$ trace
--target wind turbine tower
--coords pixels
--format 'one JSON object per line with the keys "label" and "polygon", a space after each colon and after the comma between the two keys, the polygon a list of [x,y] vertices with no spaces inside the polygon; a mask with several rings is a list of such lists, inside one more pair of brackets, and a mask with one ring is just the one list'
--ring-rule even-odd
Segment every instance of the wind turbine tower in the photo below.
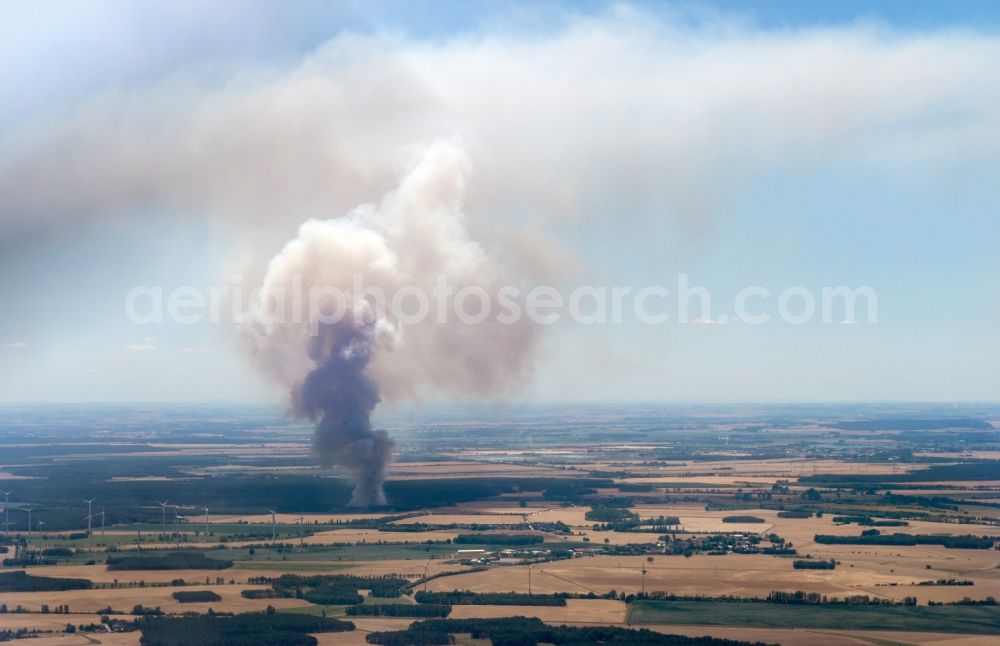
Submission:
{"label": "wind turbine tower", "polygon": [[88,522],[87,535],[90,539],[92,532],[92,520],[93,516],[92,511],[92,504],[95,499],[83,500],[88,506],[88,514],[87,518]]}
{"label": "wind turbine tower", "polygon": [[20,508],[21,511],[27,512],[28,516],[28,539],[30,540],[32,533],[32,527],[31,516],[32,510],[29,508]]}
{"label": "wind turbine tower", "polygon": [[169,501],[165,500],[163,501],[158,501],[158,503],[161,507],[161,540],[163,540],[166,534],[166,529],[165,510]]}

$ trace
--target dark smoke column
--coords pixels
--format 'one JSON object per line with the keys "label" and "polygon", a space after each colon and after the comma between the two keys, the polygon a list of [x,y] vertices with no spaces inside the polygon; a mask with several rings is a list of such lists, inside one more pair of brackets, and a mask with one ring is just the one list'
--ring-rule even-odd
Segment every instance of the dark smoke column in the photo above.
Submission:
{"label": "dark smoke column", "polygon": [[375,349],[374,326],[343,320],[335,324],[320,327],[317,335],[310,339],[308,353],[316,366],[294,390],[292,399],[295,412],[316,422],[313,438],[314,449],[324,466],[340,465],[351,472],[355,485],[351,506],[377,506],[386,504],[383,488],[386,468],[390,460],[394,444],[384,431],[371,429],[371,413],[380,400],[378,385],[365,371]]}

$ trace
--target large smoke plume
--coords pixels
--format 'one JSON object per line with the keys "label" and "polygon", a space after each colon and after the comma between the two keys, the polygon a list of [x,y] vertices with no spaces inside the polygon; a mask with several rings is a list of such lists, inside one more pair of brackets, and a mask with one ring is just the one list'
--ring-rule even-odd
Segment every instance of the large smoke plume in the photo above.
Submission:
{"label": "large smoke plume", "polygon": [[372,429],[370,416],[380,399],[377,384],[365,371],[374,351],[374,331],[371,325],[363,322],[359,325],[347,320],[318,328],[317,333],[309,342],[308,355],[317,365],[293,391],[293,403],[296,413],[317,421],[313,442],[315,451],[325,466],[340,465],[350,470],[356,485],[351,504],[361,506],[386,504],[382,487],[385,477],[385,468],[391,457],[393,443],[384,431]]}
{"label": "large smoke plume", "polygon": [[455,290],[479,286],[494,299],[500,286],[514,279],[500,261],[469,236],[462,207],[469,161],[459,144],[441,141],[428,147],[398,185],[377,205],[362,205],[344,216],[327,220],[308,220],[270,263],[260,293],[260,301],[269,316],[252,318],[244,327],[249,346],[259,364],[291,389],[293,412],[316,422],[313,445],[321,462],[346,469],[356,483],[352,505],[384,505],[382,487],[393,444],[384,431],[372,429],[371,414],[380,399],[380,390],[390,399],[418,396],[427,389],[460,396],[496,393],[516,385],[529,367],[537,330],[529,320],[501,323],[493,318],[476,323],[464,323],[452,314],[442,318],[434,312],[404,325],[372,295],[374,289],[390,298],[401,290],[419,290],[429,295],[441,279]]}

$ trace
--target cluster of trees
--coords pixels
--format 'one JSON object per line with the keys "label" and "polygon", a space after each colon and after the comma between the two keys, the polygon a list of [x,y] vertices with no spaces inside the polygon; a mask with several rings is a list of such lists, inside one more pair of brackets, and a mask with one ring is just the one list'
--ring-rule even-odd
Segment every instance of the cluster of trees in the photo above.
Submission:
{"label": "cluster of trees", "polygon": [[993,596],[989,596],[982,599],[977,600],[965,596],[962,600],[949,602],[939,602],[929,601],[929,606],[995,606],[999,604]]}
{"label": "cluster of trees", "polygon": [[53,557],[67,557],[71,556],[75,553],[72,549],[63,547],[55,547],[51,548],[46,548],[41,551],[42,556]]}
{"label": "cluster of trees", "polygon": [[877,530],[867,530],[858,536],[816,535],[813,539],[819,544],[879,545],[907,546],[922,545],[941,545],[947,548],[974,549],[991,549],[997,540],[995,536],[955,535],[923,535],[899,533],[887,534],[882,534]]}
{"label": "cluster of trees", "polygon": [[233,644],[244,646],[308,646],[316,644],[317,640],[310,633],[324,633],[350,631],[355,627],[352,622],[329,618],[287,613],[276,613],[272,610],[266,613],[246,613],[233,616],[205,615],[191,615],[148,618],[138,625],[143,634],[140,643],[144,646],[227,646]]}
{"label": "cluster of trees", "polygon": [[23,571],[0,572],[0,592],[23,592],[46,591],[57,591],[93,588],[93,583],[88,579],[44,577],[30,575]]}
{"label": "cluster of trees", "polygon": [[211,590],[201,590],[199,591],[175,591],[172,595],[174,599],[181,603],[214,602],[221,601],[221,596]]}
{"label": "cluster of trees", "polygon": [[901,520],[875,520],[869,516],[852,515],[846,516],[834,516],[832,519],[833,522],[839,524],[848,524],[855,523],[861,526],[882,527],[907,526],[908,522]]}
{"label": "cluster of trees", "polygon": [[528,545],[541,543],[545,540],[543,536],[537,535],[521,534],[523,535],[495,533],[497,534],[461,534],[456,537],[453,542],[457,544],[477,544],[500,545]]}
{"label": "cluster of trees", "polygon": [[280,596],[272,589],[245,589],[241,591],[241,597],[248,599],[265,599],[276,598]]}
{"label": "cluster of trees", "polygon": [[371,590],[371,596],[393,598],[400,596],[404,588],[409,584],[408,580],[393,575],[375,576],[332,575],[319,575],[307,576],[286,574],[270,581],[273,590],[244,590],[241,594],[246,598],[300,598],[319,605],[353,605],[362,603],[363,599],[359,593],[360,589]]}
{"label": "cluster of trees", "polygon": [[570,595],[564,593],[548,594],[532,594],[508,592],[480,593],[465,591],[454,590],[449,592],[434,592],[418,591],[414,597],[419,604],[458,605],[507,605],[542,606],[566,606],[566,600]]}
{"label": "cluster of trees", "polygon": [[169,554],[114,556],[107,558],[107,570],[164,570],[187,569],[224,569],[232,567],[233,561],[208,557],[198,552],[174,552]]}
{"label": "cluster of trees", "polygon": [[812,517],[812,513],[807,511],[790,510],[788,511],[779,511],[776,516],[780,518],[797,519],[806,519]]}
{"label": "cluster of trees", "polygon": [[973,586],[974,582],[970,580],[959,580],[952,578],[947,579],[939,579],[932,581],[930,580],[917,583],[918,586]]}
{"label": "cluster of trees", "polygon": [[350,616],[380,616],[399,617],[440,618],[447,617],[451,611],[451,606],[431,604],[366,604],[346,607],[346,614]]}
{"label": "cluster of trees", "polygon": [[730,516],[726,516],[722,518],[722,523],[753,523],[751,524],[766,523],[765,519],[750,515],[732,515]]}
{"label": "cluster of trees", "polygon": [[622,505],[628,505],[631,501],[627,499],[604,501],[600,504],[595,506],[584,515],[587,520],[597,521],[593,529],[599,531],[663,532],[673,531],[680,524],[680,519],[676,516],[661,516],[654,518],[641,519],[638,515]]}
{"label": "cluster of trees", "polygon": [[538,531],[550,533],[567,534],[567,535],[572,533],[572,529],[567,525],[561,521],[557,521],[553,522],[538,522],[531,525],[533,527]]}
{"label": "cluster of trees", "polygon": [[585,514],[585,519],[588,520],[603,523],[612,523],[631,522],[638,524],[639,520],[639,516],[630,510],[626,508],[602,505],[595,505],[592,509]]}
{"label": "cluster of trees", "polygon": [[2,560],[3,567],[15,567],[38,566],[54,565],[57,563],[56,559],[42,557],[37,553],[31,553],[23,558],[6,558]]}
{"label": "cluster of trees", "polygon": [[[69,606],[65,604],[56,605],[54,609],[47,604],[42,604],[40,607],[41,614],[47,614],[51,613],[58,614],[69,614]],[[15,608],[13,612],[17,614],[28,612],[19,603]],[[11,611],[5,603],[0,605],[0,614],[5,614]]]}
{"label": "cluster of trees", "polygon": [[649,646],[764,646],[761,642],[754,643],[708,637],[691,637],[658,633],[645,629],[633,629],[604,626],[585,627],[551,626],[536,618],[515,617],[494,619],[437,619],[413,623],[407,630],[369,633],[365,638],[369,643],[384,646],[402,646],[447,644],[454,643],[450,635],[458,633],[469,633],[473,639],[489,639],[496,646],[533,646],[540,643],[553,644],[557,646],[587,644],[613,644]]}
{"label": "cluster of trees", "polygon": [[805,569],[828,570],[832,570],[836,568],[836,561],[832,559],[828,561],[820,560],[795,560],[793,563],[793,569]]}
{"label": "cluster of trees", "polygon": [[[584,503],[584,497],[596,494],[597,488],[614,487],[613,480],[603,478],[585,479],[564,479],[554,479],[545,485],[544,490],[544,499],[555,501],[573,503]],[[537,490],[530,487],[520,487],[521,491]]]}
{"label": "cluster of trees", "polygon": [[872,597],[865,595],[855,595],[843,598],[829,597],[816,593],[799,591],[791,592],[771,591],[766,598],[766,602],[793,605],[894,605],[913,606],[917,605],[917,597],[905,597],[902,601]]}

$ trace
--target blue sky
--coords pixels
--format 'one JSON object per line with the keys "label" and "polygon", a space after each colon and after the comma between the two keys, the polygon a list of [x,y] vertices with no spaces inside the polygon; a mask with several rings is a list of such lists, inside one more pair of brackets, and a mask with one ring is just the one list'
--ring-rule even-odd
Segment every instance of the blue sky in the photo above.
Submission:
{"label": "blue sky", "polygon": [[[514,229],[545,239],[575,266],[558,284],[676,285],[678,273],[711,290],[714,316],[732,313],[732,300],[743,287],[871,286],[879,294],[877,324],[644,325],[628,317],[616,326],[559,325],[546,330],[513,397],[548,400],[738,401],[993,400],[1000,389],[997,329],[1000,275],[1000,156],[994,143],[1000,131],[1000,6],[990,2],[823,2],[571,4],[318,3],[91,3],[5,6],[0,35],[5,100],[0,107],[0,353],[0,401],[282,401],[286,390],[255,369],[238,345],[233,326],[137,325],[124,316],[124,296],[135,285],[210,287],[240,273],[259,281],[270,259],[308,217],[336,217],[361,202],[377,202],[400,179],[400,152],[436,137],[461,139],[473,163],[466,206],[473,236],[500,246]],[[253,185],[281,176],[274,189]],[[421,396],[447,399],[447,390]]]}

